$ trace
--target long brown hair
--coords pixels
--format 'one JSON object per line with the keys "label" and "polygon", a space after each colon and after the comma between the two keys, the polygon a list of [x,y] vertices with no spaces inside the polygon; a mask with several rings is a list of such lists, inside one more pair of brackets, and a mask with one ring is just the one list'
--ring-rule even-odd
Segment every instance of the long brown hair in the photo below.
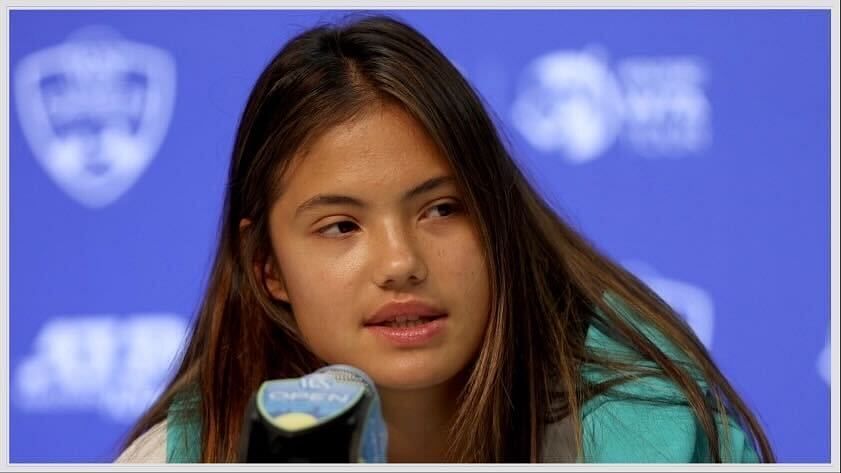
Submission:
{"label": "long brown hair", "polygon": [[[236,447],[246,404],[253,391],[266,379],[301,376],[323,365],[308,349],[299,335],[289,306],[270,297],[253,266],[271,256],[266,218],[278,192],[277,183],[291,157],[319,133],[356,117],[373,103],[396,102],[423,125],[452,165],[471,212],[475,213],[486,253],[493,300],[484,340],[469,371],[450,433],[450,457],[453,462],[539,462],[546,423],[565,417],[571,419],[579,458],[582,450],[581,415],[584,402],[631,379],[653,376],[669,380],[680,389],[703,429],[713,461],[728,460],[720,448],[716,419],[737,421],[753,441],[763,461],[775,461],[769,443],[758,422],[682,319],[638,279],[603,255],[564,222],[535,191],[511,157],[476,93],[451,63],[424,36],[402,22],[383,16],[363,16],[345,24],[315,27],[291,39],[262,72],[251,93],[238,127],[229,173],[220,238],[208,286],[189,341],[174,379],[128,435],[126,446],[165,417],[174,397],[193,388],[200,400],[191,414],[201,427],[201,460],[207,462],[236,462]],[[637,353],[649,366],[593,353],[584,343],[587,328],[594,324]],[[604,298],[606,293],[618,300],[646,326],[656,330],[685,357],[685,363],[672,358]],[[606,382],[590,383],[581,375],[584,366],[594,366],[615,374]],[[241,219],[248,218],[253,224],[240,230]],[[707,396],[697,379],[702,379],[711,395]]]}

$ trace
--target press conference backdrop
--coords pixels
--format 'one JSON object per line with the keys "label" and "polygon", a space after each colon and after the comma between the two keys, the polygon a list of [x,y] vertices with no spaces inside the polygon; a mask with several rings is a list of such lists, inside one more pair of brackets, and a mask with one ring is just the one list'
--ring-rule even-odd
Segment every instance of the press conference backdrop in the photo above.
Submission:
{"label": "press conference backdrop", "polygon": [[[829,462],[830,429],[829,346],[829,59],[830,11],[745,11],[392,11],[426,34],[462,71],[484,98],[522,167],[555,208],[605,252],[636,273],[686,318],[764,425],[782,462]],[[346,11],[15,11],[10,18],[10,461],[15,462],[110,462],[121,438],[165,383],[201,296],[216,239],[228,162],[239,114],[258,74],[285,41],[307,27],[346,15]]]}

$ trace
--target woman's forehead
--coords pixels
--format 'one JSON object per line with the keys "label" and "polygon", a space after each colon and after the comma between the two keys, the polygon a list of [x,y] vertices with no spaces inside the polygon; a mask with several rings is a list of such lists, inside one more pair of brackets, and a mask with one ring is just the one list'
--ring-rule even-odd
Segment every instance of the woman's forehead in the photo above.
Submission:
{"label": "woman's forehead", "polygon": [[305,151],[296,155],[281,178],[281,185],[284,195],[318,192],[328,189],[354,190],[363,193],[394,191],[417,185],[421,181],[453,174],[450,164],[418,121],[398,107],[385,105],[345,123],[332,127],[310,141]]}

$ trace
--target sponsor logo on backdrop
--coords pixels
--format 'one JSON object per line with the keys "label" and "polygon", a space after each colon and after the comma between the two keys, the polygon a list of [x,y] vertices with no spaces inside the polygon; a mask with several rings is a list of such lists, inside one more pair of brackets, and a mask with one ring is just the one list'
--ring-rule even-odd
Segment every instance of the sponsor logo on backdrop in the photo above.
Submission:
{"label": "sponsor logo on backdrop", "polygon": [[624,267],[638,277],[656,293],[679,314],[683,317],[706,348],[710,349],[713,341],[715,314],[713,301],[708,292],[701,288],[686,282],[666,277],[660,274],[652,266],[640,261],[629,260],[622,263]]}
{"label": "sponsor logo on backdrop", "polygon": [[13,399],[17,407],[25,410],[42,412],[95,410],[115,422],[129,422],[135,419],[156,397],[176,367],[174,363],[185,340],[188,324],[184,317],[166,313],[140,313],[124,316],[108,315],[63,317],[53,318],[43,325],[33,343],[32,352],[19,363],[13,373]]}
{"label": "sponsor logo on backdrop", "polygon": [[92,208],[104,207],[118,199],[137,181],[157,152],[167,131],[174,106],[176,75],[173,57],[162,49],[121,38],[117,33],[107,27],[89,27],[74,33],[66,42],[31,53],[16,64],[14,90],[21,127],[35,157],[45,171],[60,188],[79,203]]}
{"label": "sponsor logo on backdrop", "polygon": [[690,57],[636,57],[623,59],[611,66],[604,48],[592,47],[580,51],[564,50],[550,52],[535,59],[522,73],[511,111],[512,124],[534,148],[543,152],[558,154],[569,163],[586,163],[597,159],[618,142],[625,142],[634,153],[649,158],[680,158],[702,150],[710,144],[710,105],[703,87],[708,73],[701,59]]}
{"label": "sponsor logo on backdrop", "polygon": [[831,384],[831,378],[830,371],[831,367],[830,358],[830,341],[829,332],[827,332],[825,344],[816,361],[816,365],[818,373],[828,386]]}

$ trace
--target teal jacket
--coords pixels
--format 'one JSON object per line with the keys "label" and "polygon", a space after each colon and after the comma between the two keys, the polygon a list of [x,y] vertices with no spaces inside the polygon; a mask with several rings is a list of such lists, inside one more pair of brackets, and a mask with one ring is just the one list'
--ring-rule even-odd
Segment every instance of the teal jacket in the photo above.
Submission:
{"label": "teal jacket", "polygon": [[[582,410],[583,452],[585,462],[605,463],[704,463],[712,461],[705,433],[690,407],[683,403],[685,396],[674,383],[661,378],[649,377],[628,381],[614,388],[618,392],[645,399],[674,400],[674,405],[619,398],[605,394],[592,398],[585,403]],[[728,418],[727,430],[723,428],[721,419],[717,419],[721,454],[724,461],[734,463],[758,463],[759,458],[750,440],[732,418]],[[629,355],[630,351],[594,327],[590,327],[586,339],[587,347],[617,354]],[[649,336],[654,338],[661,349],[672,358],[681,359],[668,343],[649,332]],[[584,376],[593,381],[601,381],[610,376],[594,370],[585,370]],[[698,384],[706,390],[706,384],[699,379]],[[551,453],[552,445],[545,446]]]}
{"label": "teal jacket", "polygon": [[[585,403],[582,410],[583,448],[584,462],[601,463],[688,463],[711,461],[707,441],[703,430],[688,406],[679,404],[659,404],[636,400],[623,399],[604,394],[592,398]],[[184,422],[178,415],[183,406],[175,403],[170,410],[167,423],[167,463],[198,462],[200,455],[200,428],[197,422]],[[756,452],[741,428],[730,420],[725,433],[719,420],[720,446],[726,461],[737,463],[754,463],[759,461]],[[675,385],[663,379],[648,377],[626,382],[615,388],[627,394],[658,399],[673,399],[678,402],[685,398]],[[568,422],[548,426],[556,434],[547,436],[542,461],[547,462],[576,461],[569,448],[572,433]],[[590,349],[606,351],[613,356],[633,356],[632,352],[592,325],[586,335],[586,344]],[[670,356],[680,358],[666,340],[651,332],[647,333]],[[591,368],[583,374],[594,383],[605,379],[610,375]]]}

